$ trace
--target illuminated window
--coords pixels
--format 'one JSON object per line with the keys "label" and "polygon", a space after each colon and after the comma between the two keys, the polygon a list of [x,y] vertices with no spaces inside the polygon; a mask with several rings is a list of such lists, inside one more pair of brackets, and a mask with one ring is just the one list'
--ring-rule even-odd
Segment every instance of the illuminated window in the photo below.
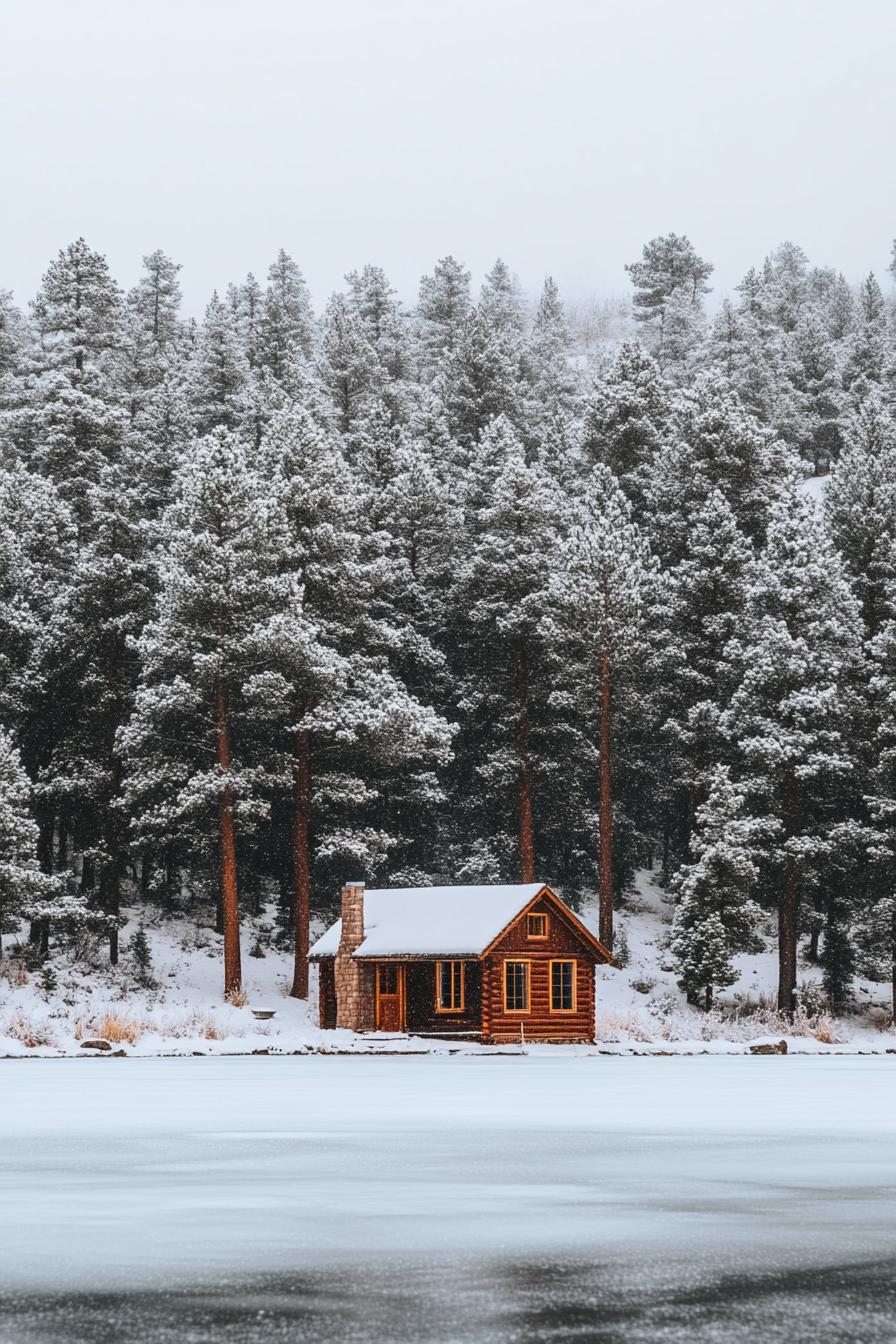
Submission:
{"label": "illuminated window", "polygon": [[464,1007],[464,964],[460,961],[437,961],[436,966],[436,1008],[438,1012],[461,1012]]}
{"label": "illuminated window", "polygon": [[575,1012],[575,961],[558,961],[550,962],[550,1007],[552,1012]]}
{"label": "illuminated window", "polygon": [[530,965],[528,961],[504,961],[504,1003],[505,1011],[512,1012],[528,1012],[530,1004]]}
{"label": "illuminated window", "polygon": [[527,933],[529,938],[546,938],[548,934],[548,919],[546,914],[542,913],[536,913],[527,915]]}

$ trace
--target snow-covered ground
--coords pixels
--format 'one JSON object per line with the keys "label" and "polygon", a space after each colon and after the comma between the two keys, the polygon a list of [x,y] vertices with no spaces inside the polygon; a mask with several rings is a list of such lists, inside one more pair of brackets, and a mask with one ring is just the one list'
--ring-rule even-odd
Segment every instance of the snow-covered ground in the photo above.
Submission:
{"label": "snow-covered ground", "polygon": [[[306,1003],[289,998],[291,956],[262,937],[264,957],[257,957],[259,928],[272,928],[269,913],[257,921],[246,920],[243,932],[243,972],[248,1001],[242,1008],[223,1003],[221,938],[185,919],[157,919],[145,929],[151,952],[153,988],[139,988],[130,943],[137,926],[132,922],[123,930],[121,964],[114,972],[100,961],[92,970],[76,970],[59,958],[53,961],[58,983],[53,991],[43,990],[39,973],[25,971],[8,936],[0,969],[0,1056],[83,1055],[82,1040],[101,1037],[129,1055],[315,1051],[342,1052],[420,1051],[478,1053],[484,1048],[413,1039],[320,1030],[317,1025],[316,971],[312,971],[312,994]],[[708,1015],[685,1005],[666,946],[672,909],[649,873],[641,873],[618,915],[619,950],[628,945],[624,968],[599,968],[596,1047],[526,1047],[532,1052],[728,1052],[746,1053],[751,1043],[787,1038],[791,1051],[818,1052],[896,1050],[896,1035],[890,1026],[889,985],[858,981],[855,1015],[831,1021],[813,1005],[820,974],[817,966],[802,966],[801,979],[808,1012],[787,1029],[772,1009],[777,971],[771,921],[767,952],[738,959],[739,982],[721,996],[718,1011]],[[274,1008],[272,1020],[257,1021],[252,1008]],[[585,911],[585,920],[596,927],[593,912]]]}
{"label": "snow-covered ground", "polygon": [[[0,1339],[13,1341],[291,1340],[512,1341],[531,1340],[893,1340],[877,1329],[881,1293],[893,1295],[893,1143],[896,1126],[896,1060],[885,1058],[575,1058],[545,1054],[535,1057],[141,1059],[98,1066],[70,1059],[6,1063],[0,1093]],[[891,1332],[890,1302],[880,1320]]]}

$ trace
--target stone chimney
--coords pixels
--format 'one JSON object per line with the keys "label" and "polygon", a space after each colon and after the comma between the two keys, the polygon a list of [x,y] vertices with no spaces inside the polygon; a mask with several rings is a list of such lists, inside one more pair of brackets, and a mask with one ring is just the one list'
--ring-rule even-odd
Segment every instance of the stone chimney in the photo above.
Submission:
{"label": "stone chimney", "polygon": [[364,882],[352,882],[341,888],[341,936],[334,967],[337,1010],[336,1027],[357,1031],[369,1030],[373,1028],[374,998],[372,987],[372,969],[354,960],[352,955],[364,940]]}

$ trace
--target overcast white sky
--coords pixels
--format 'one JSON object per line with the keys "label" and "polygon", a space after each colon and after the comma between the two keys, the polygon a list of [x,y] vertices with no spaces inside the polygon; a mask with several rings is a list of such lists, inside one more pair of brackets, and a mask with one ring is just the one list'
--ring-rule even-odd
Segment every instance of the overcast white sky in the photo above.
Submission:
{"label": "overcast white sky", "polygon": [[55,251],[80,233],[107,255],[119,281],[132,284],[144,253],[160,245],[180,262],[188,310],[199,313],[211,290],[252,270],[261,278],[280,245],[296,256],[320,302],[347,271],[368,261],[383,265],[404,297],[413,299],[420,274],[449,250],[467,263],[477,279],[500,252],[531,290],[551,271],[567,293],[616,293],[628,288],[622,269],[657,232],[684,231],[716,266],[716,289],[727,290],[779,240],[793,238],[820,264],[836,264],[855,280],[872,267],[883,275],[896,229],[896,3],[889,0],[201,0],[0,0],[0,284],[27,300]]}

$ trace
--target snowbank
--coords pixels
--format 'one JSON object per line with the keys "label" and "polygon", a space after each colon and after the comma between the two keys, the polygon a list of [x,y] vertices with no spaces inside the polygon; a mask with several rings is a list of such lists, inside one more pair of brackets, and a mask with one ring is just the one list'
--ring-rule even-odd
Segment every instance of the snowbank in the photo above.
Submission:
{"label": "snowbank", "polygon": [[[321,1031],[317,1024],[317,972],[313,967],[309,1001],[288,998],[292,964],[289,953],[270,945],[259,949],[258,928],[272,922],[267,912],[257,921],[247,921],[242,945],[246,1006],[238,1007],[222,1002],[222,953],[220,936],[185,919],[160,919],[145,927],[152,958],[152,987],[140,987],[129,945],[137,926],[132,920],[123,931],[121,965],[115,970],[103,965],[85,971],[55,960],[56,989],[44,989],[39,973],[25,971],[8,936],[0,969],[0,1057],[88,1056],[84,1040],[101,1038],[128,1056],[320,1053],[389,1053],[480,1054],[497,1048],[380,1034],[359,1036],[345,1031]],[[890,1023],[889,986],[861,980],[856,985],[856,1014],[836,1020],[807,1010],[793,1025],[783,1022],[772,1008],[777,964],[773,950],[737,959],[738,981],[709,1016],[686,1005],[666,946],[672,910],[650,874],[641,873],[618,915],[617,953],[622,947],[623,968],[600,967],[597,972],[597,1043],[592,1046],[526,1046],[526,1054],[746,1054],[752,1045],[786,1039],[791,1054],[896,1053],[896,1036]],[[801,985],[807,1001],[817,995],[818,967],[801,967]],[[270,1021],[255,1020],[252,1008],[274,1009]],[[593,911],[585,911],[585,921],[595,928]],[[501,1053],[518,1054],[519,1046],[505,1046]]]}

